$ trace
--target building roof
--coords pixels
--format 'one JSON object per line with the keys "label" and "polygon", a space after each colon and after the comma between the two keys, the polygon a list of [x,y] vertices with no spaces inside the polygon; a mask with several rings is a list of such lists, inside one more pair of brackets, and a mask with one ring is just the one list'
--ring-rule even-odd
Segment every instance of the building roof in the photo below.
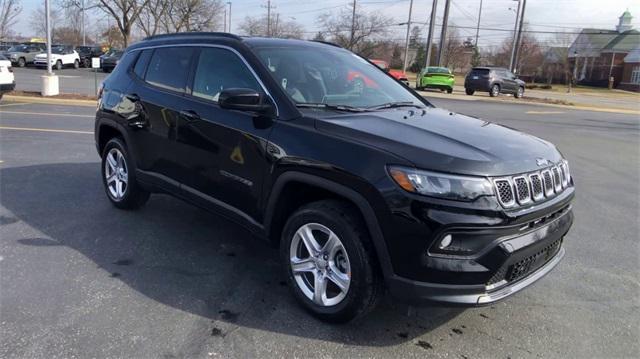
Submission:
{"label": "building roof", "polygon": [[640,47],[638,47],[631,51],[624,59],[624,63],[640,63]]}
{"label": "building roof", "polygon": [[640,45],[640,31],[632,29],[624,32],[620,34],[613,39],[603,48],[603,52],[628,52],[636,48]]}

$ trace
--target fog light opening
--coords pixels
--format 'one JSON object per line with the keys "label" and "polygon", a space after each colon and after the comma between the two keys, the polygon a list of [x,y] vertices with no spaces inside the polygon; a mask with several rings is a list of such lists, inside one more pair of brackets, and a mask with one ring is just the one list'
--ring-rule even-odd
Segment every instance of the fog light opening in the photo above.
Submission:
{"label": "fog light opening", "polygon": [[444,249],[448,247],[451,243],[452,242],[452,238],[451,234],[447,234],[440,242],[439,247],[440,249]]}

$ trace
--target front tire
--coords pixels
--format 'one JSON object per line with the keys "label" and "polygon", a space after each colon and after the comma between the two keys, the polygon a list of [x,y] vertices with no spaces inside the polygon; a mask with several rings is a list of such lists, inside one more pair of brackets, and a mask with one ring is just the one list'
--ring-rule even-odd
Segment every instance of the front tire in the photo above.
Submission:
{"label": "front tire", "polygon": [[142,189],[137,182],[135,174],[135,168],[127,149],[122,139],[116,137],[112,139],[106,144],[102,154],[102,173],[103,183],[107,196],[112,204],[116,207],[122,209],[135,209],[140,207],[146,203],[150,197],[150,193]]}
{"label": "front tire", "polygon": [[26,62],[25,58],[21,58],[23,57],[19,58],[18,63],[18,67],[21,67],[22,68],[26,66]]}
{"label": "front tire", "polygon": [[520,86],[514,95],[515,98],[522,98],[524,95],[524,87],[522,87]]}
{"label": "front tire", "polygon": [[375,305],[382,292],[382,282],[376,262],[370,238],[359,212],[348,203],[334,200],[324,200],[305,205],[294,213],[287,221],[281,239],[281,256],[288,283],[297,299],[306,310],[316,317],[326,322],[343,323],[368,313]]}
{"label": "front tire", "polygon": [[77,60],[74,60],[74,64],[73,65],[75,69],[78,69],[80,67],[80,63],[79,60],[75,59]]}
{"label": "front tire", "polygon": [[491,97],[497,97],[500,93],[500,87],[498,84],[494,84],[491,88],[489,93]]}
{"label": "front tire", "polygon": [[59,59],[56,63],[56,70],[62,70],[63,66],[61,59],[60,61]]}

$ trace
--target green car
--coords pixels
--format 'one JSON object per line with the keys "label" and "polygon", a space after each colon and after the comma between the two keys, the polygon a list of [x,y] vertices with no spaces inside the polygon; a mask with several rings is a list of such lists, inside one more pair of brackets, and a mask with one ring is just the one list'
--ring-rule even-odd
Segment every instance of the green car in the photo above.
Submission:
{"label": "green car", "polygon": [[416,81],[416,90],[423,90],[427,88],[434,88],[439,89],[442,91],[446,90],[448,93],[452,93],[455,80],[455,77],[449,69],[444,67],[427,67],[421,71]]}

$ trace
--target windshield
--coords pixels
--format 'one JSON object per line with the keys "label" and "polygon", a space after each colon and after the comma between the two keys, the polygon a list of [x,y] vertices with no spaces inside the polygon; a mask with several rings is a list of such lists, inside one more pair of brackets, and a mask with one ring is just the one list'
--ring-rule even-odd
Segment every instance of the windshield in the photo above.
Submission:
{"label": "windshield", "polygon": [[15,45],[17,46],[13,46],[7,51],[14,52],[25,52],[28,48],[28,46],[24,45]]}
{"label": "windshield", "polygon": [[428,67],[427,69],[427,73],[435,73],[450,74],[450,72],[448,68],[440,67]]}
{"label": "windshield", "polygon": [[360,57],[348,51],[339,48],[299,47],[268,47],[255,49],[259,58],[270,71],[272,76],[296,104],[302,107],[306,104],[337,106],[347,106],[351,108],[369,108],[382,106],[394,103],[401,103],[405,106],[417,106],[424,107],[425,104],[384,72]]}

